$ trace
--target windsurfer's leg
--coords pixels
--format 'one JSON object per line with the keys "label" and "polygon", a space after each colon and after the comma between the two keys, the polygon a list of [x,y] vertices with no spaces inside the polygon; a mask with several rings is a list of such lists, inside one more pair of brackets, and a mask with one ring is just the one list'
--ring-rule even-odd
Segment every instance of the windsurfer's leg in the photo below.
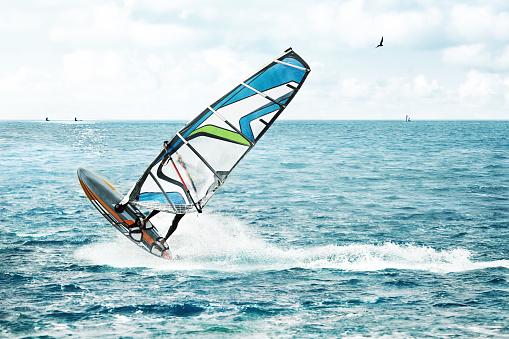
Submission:
{"label": "windsurfer's leg", "polygon": [[153,210],[144,220],[145,223],[151,218],[156,215],[161,211],[158,210]]}
{"label": "windsurfer's leg", "polygon": [[136,225],[142,228],[144,228],[147,221],[154,216],[159,213],[159,210],[153,210],[148,216],[142,219],[141,217],[138,217],[136,221]]}
{"label": "windsurfer's leg", "polygon": [[176,214],[174,218],[171,226],[168,231],[166,235],[163,239],[163,242],[167,240],[173,233],[177,228],[179,222],[185,214]]}

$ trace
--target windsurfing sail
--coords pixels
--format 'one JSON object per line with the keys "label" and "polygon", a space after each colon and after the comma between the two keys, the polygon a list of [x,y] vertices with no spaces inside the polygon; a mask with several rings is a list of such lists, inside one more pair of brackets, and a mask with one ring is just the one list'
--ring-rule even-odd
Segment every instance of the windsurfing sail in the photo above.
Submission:
{"label": "windsurfing sail", "polygon": [[164,143],[164,147],[120,204],[124,205],[128,203],[150,209],[173,213],[200,212],[212,196],[224,183],[230,173],[244,156],[249,152],[282,112],[298,92],[310,71],[308,64],[290,48],[264,66],[258,71],[208,107],[176,133],[173,138]]}

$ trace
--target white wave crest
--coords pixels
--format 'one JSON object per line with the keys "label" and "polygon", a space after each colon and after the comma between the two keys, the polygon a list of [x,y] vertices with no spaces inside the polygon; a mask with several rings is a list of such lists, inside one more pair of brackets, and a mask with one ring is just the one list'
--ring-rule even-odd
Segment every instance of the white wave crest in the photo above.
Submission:
{"label": "white wave crest", "polygon": [[[438,250],[429,247],[410,244],[402,244],[386,243],[378,245],[368,244],[352,244],[343,246],[335,244],[322,246],[294,248],[272,243],[257,235],[255,230],[251,229],[236,218],[209,214],[203,214],[198,217],[191,215],[184,218],[175,234],[170,239],[169,244],[172,252],[176,259],[170,262],[155,257],[138,248],[127,239],[119,234],[107,242],[101,242],[84,246],[76,252],[77,258],[101,265],[108,265],[114,267],[145,267],[163,270],[189,270],[196,269],[219,270],[267,270],[296,268],[319,269],[328,268],[352,271],[374,271],[387,269],[418,270],[443,273],[464,271],[494,267],[509,267],[509,260],[503,260],[487,262],[474,262],[470,260],[471,252],[461,248]],[[171,217],[161,216],[154,218],[155,225],[171,224]]]}

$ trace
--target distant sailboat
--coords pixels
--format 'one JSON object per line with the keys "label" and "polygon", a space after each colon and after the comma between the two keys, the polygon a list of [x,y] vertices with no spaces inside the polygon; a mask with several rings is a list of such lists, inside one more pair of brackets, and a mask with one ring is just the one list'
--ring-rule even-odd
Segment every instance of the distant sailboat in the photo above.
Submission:
{"label": "distant sailboat", "polygon": [[411,120],[409,116],[407,114],[406,116],[406,122],[410,122]]}
{"label": "distant sailboat", "polygon": [[379,45],[376,46],[376,48],[381,47],[383,47],[383,35],[381,39],[381,40],[379,44]]}

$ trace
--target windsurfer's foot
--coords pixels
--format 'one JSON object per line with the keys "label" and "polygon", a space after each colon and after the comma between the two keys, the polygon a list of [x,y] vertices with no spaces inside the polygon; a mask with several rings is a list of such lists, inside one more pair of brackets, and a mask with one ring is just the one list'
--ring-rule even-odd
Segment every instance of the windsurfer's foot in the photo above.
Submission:
{"label": "windsurfer's foot", "polygon": [[135,224],[141,228],[144,229],[146,225],[146,221],[149,219],[145,218],[137,217]]}
{"label": "windsurfer's foot", "polygon": [[156,246],[162,251],[163,251],[169,248],[166,242],[167,239],[160,237],[162,238],[158,238],[154,243],[154,246]]}

